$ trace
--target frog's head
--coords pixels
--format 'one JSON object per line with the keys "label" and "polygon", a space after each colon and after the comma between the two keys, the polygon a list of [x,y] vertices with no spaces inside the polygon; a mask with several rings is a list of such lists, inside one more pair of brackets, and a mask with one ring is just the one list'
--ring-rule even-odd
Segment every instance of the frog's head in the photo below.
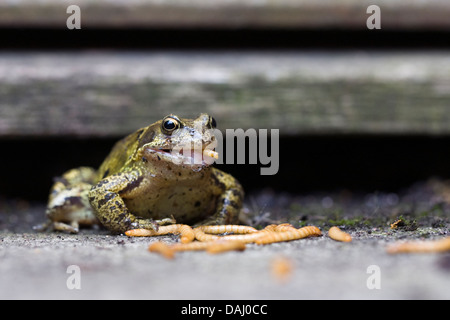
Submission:
{"label": "frog's head", "polygon": [[212,150],[216,143],[214,132],[216,125],[216,121],[206,113],[202,113],[195,119],[184,119],[172,114],[165,117],[161,120],[156,122],[143,130],[139,137],[138,149],[145,159],[152,162],[159,161],[171,162],[176,165],[182,165],[194,170],[199,170],[213,163],[215,160],[205,154],[205,150]]}

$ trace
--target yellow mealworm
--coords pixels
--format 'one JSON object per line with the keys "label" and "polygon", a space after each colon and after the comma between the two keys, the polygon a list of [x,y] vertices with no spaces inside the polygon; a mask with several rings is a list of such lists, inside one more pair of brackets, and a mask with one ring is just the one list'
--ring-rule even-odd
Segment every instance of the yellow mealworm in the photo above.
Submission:
{"label": "yellow mealworm", "polygon": [[271,231],[275,232],[277,227],[277,225],[275,224],[271,224],[269,225],[268,225],[262,230],[260,232],[262,231],[267,232]]}
{"label": "yellow mealworm", "polygon": [[[171,245],[170,248],[174,251],[186,251],[205,250],[209,251],[210,250],[217,253],[222,251],[235,250],[245,248],[245,244],[241,241],[229,241],[216,240],[212,241],[199,242],[200,241],[183,244],[179,243]],[[240,245],[237,244],[240,243]]]}
{"label": "yellow mealworm", "polygon": [[177,234],[180,233],[181,235],[181,242],[184,243],[190,242],[194,240],[194,232],[190,226],[182,224],[172,224],[174,225],[163,226],[159,226],[158,231],[143,229],[134,229],[126,231],[125,234],[128,236],[140,237],[144,237],[164,235],[171,233]]}
{"label": "yellow mealworm", "polygon": [[204,241],[206,242],[194,241],[196,242],[184,243],[177,243],[170,246],[170,248],[174,251],[191,251],[204,250],[209,246],[216,241]]}
{"label": "yellow mealworm", "polygon": [[213,150],[205,149],[203,152],[204,155],[211,157],[215,159],[219,159],[219,153]]}
{"label": "yellow mealworm", "polygon": [[[246,226],[232,225],[220,225],[216,226],[201,226],[194,229],[195,238],[200,241],[227,240],[238,240],[247,243],[253,242],[257,239],[269,232],[275,229],[276,225],[268,225],[265,229],[261,230],[257,230],[251,227]],[[219,236],[205,233],[204,231],[212,233],[222,233],[227,232],[244,233],[242,234]]]}
{"label": "yellow mealworm", "polygon": [[450,237],[447,237],[439,240],[427,241],[413,241],[407,242],[397,243],[390,245],[386,249],[388,253],[394,254],[399,253],[420,253],[437,252],[441,252],[450,251]]}
{"label": "yellow mealworm", "polygon": [[126,231],[125,234],[130,237],[143,237],[156,236],[157,234],[155,231],[146,229],[133,229]]}
{"label": "yellow mealworm", "polygon": [[180,241],[182,242],[180,243],[187,243],[191,242],[195,239],[195,235],[193,230],[190,226],[182,224],[182,225],[179,226],[178,230],[181,235]]}
{"label": "yellow mealworm", "polygon": [[148,249],[151,252],[156,252],[161,254],[165,257],[169,259],[173,259],[174,255],[174,250],[172,250],[172,248],[166,244],[158,241],[150,245]]}
{"label": "yellow mealworm", "polygon": [[258,239],[266,235],[267,233],[268,232],[259,231],[259,232],[248,234],[227,235],[219,238],[225,240],[230,241],[239,241],[245,243],[249,243],[254,242]]}
{"label": "yellow mealworm", "polygon": [[213,254],[220,253],[233,250],[241,250],[239,251],[245,250],[245,243],[241,241],[229,240],[225,240],[227,241],[215,241],[205,249],[207,252]]}
{"label": "yellow mealworm", "polygon": [[258,238],[254,243],[261,244],[267,244],[276,242],[287,241],[295,240],[304,238],[310,236],[316,236],[321,235],[321,230],[314,226],[307,226],[299,229],[281,232],[271,232],[267,233],[264,237]]}
{"label": "yellow mealworm", "polygon": [[[258,239],[265,236],[266,235],[271,232],[274,232],[278,226],[276,225],[269,225],[264,228],[265,229],[259,230],[254,229],[258,232],[253,232],[249,234],[245,234],[227,235],[221,237],[220,239],[227,240],[237,240],[245,243],[249,243],[254,242]],[[296,230],[295,228],[292,229]]]}
{"label": "yellow mealworm", "polygon": [[328,232],[328,236],[332,239],[337,241],[348,242],[352,241],[352,239],[351,235],[345,232],[344,232],[337,227],[335,226],[334,226],[330,228]]}
{"label": "yellow mealworm", "polygon": [[148,250],[152,252],[156,252],[161,254],[167,258],[173,258],[175,252],[180,251],[192,251],[205,250],[209,253],[213,254],[220,253],[233,250],[245,250],[245,243],[238,241],[222,241],[217,241],[196,242],[186,243],[179,243],[171,245],[170,246],[162,242],[156,242],[149,246]]}
{"label": "yellow mealworm", "polygon": [[227,232],[240,233],[245,233],[243,234],[252,233],[256,233],[259,231],[249,226],[233,225],[214,225],[210,226],[200,226],[194,229],[195,238],[200,241],[206,241],[219,240],[225,237],[214,235],[212,234],[218,234]]}
{"label": "yellow mealworm", "polygon": [[193,229],[195,237],[198,241],[203,241],[201,242],[208,241],[217,240],[221,238],[220,236],[208,234],[204,233],[200,227],[196,227],[198,228]]}
{"label": "yellow mealworm", "polygon": [[178,233],[178,229],[180,225],[171,225],[167,226],[159,226],[158,231],[145,229],[132,229],[125,232],[125,235],[129,236],[140,237],[145,237],[154,236],[165,235],[169,233]]}
{"label": "yellow mealworm", "polygon": [[292,260],[282,256],[274,258],[271,262],[271,272],[274,277],[278,280],[282,282],[286,281],[291,275],[293,270],[293,264]]}
{"label": "yellow mealworm", "polygon": [[193,241],[195,236],[193,231],[191,227],[187,225],[183,224],[175,224],[171,225],[165,226],[160,226],[157,232],[157,235],[164,235],[169,233],[180,234],[181,234],[181,242],[183,243],[187,243]]}
{"label": "yellow mealworm", "polygon": [[274,231],[279,232],[289,231],[298,230],[290,224],[288,223],[284,223],[275,226]]}
{"label": "yellow mealworm", "polygon": [[234,233],[243,234],[258,232],[258,230],[254,228],[249,226],[239,225],[208,225],[206,226],[199,226],[198,228],[204,232],[206,233],[213,234],[218,234],[230,232]]}

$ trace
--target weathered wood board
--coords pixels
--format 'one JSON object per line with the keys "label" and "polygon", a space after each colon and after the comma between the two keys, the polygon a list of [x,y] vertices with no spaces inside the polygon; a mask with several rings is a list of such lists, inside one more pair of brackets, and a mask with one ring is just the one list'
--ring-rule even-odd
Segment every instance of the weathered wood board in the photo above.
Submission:
{"label": "weathered wood board", "polygon": [[69,16],[66,12],[68,6],[75,4],[80,7],[82,15],[82,28],[105,27],[140,27],[205,28],[345,28],[366,29],[367,9],[370,5],[377,5],[381,8],[382,28],[393,29],[418,29],[441,30],[450,28],[450,3],[446,0],[417,0],[403,1],[381,0],[348,0],[344,1],[326,0],[273,0],[269,1],[239,0],[173,0],[169,1],[151,0],[32,0],[0,1],[0,26],[28,27],[33,26],[66,28],[66,21]]}
{"label": "weathered wood board", "polygon": [[374,53],[354,52],[314,52],[235,52],[231,53],[189,52],[82,52],[75,53],[19,52],[0,53],[0,136],[20,137],[39,136],[119,136],[151,123],[170,113],[191,117],[201,112],[208,112],[216,118],[220,128],[278,128],[281,135],[316,134],[450,134],[450,52],[378,52]]}

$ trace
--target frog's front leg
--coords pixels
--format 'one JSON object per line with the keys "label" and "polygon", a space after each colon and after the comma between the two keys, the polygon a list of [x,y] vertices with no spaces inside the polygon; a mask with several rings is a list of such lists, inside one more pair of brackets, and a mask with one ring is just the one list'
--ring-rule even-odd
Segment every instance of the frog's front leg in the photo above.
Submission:
{"label": "frog's front leg", "polygon": [[154,230],[161,224],[170,223],[174,223],[173,219],[164,219],[159,221],[150,219],[139,218],[130,212],[123,199],[128,196],[138,189],[144,178],[143,176],[138,174],[138,172],[131,171],[112,175],[102,180],[97,184],[93,186],[89,193],[89,200],[97,217],[103,225],[111,231],[117,233],[122,233],[128,230],[139,228]]}
{"label": "frog's front leg", "polygon": [[217,201],[216,211],[214,215],[204,221],[201,222],[202,225],[215,224],[234,224],[239,223],[239,215],[243,204],[244,194],[244,190],[238,181],[233,176],[213,167],[212,182],[214,188],[219,190],[220,194]]}

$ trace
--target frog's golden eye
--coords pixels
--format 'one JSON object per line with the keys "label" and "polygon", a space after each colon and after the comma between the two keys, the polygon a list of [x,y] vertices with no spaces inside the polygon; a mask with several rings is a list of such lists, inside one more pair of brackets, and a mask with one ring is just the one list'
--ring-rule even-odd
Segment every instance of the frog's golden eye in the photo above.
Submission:
{"label": "frog's golden eye", "polygon": [[162,129],[164,133],[169,134],[170,134],[175,130],[179,128],[180,128],[180,122],[179,120],[169,116],[162,120]]}
{"label": "frog's golden eye", "polygon": [[209,125],[210,123],[211,128],[215,129],[217,127],[217,123],[215,119],[214,118],[210,116],[209,121]]}

